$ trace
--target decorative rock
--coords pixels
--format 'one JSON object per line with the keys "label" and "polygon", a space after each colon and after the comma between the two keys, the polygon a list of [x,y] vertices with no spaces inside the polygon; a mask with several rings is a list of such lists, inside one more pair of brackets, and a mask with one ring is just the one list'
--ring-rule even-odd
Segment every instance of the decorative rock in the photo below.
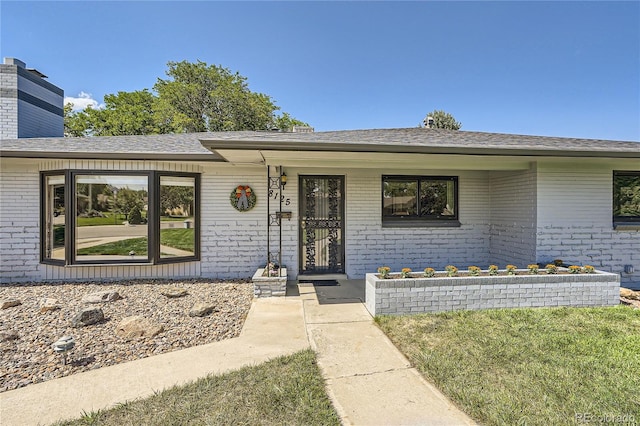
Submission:
{"label": "decorative rock", "polygon": [[640,300],[640,291],[635,291],[625,288],[620,287],[620,296],[629,299],[636,300]]}
{"label": "decorative rock", "polygon": [[57,310],[61,308],[56,299],[48,298],[46,298],[41,301],[40,306],[40,313],[44,313]]}
{"label": "decorative rock", "polygon": [[82,303],[101,303],[112,302],[118,300],[122,298],[117,291],[102,291],[98,292],[92,293],[85,295],[82,299]]}
{"label": "decorative rock", "polygon": [[204,303],[196,303],[191,309],[189,312],[189,316],[194,317],[202,317],[208,315],[213,312],[216,311],[215,305]]}
{"label": "decorative rock", "polygon": [[83,308],[72,320],[72,327],[80,327],[87,326],[95,324],[104,320],[104,314],[101,308]]}
{"label": "decorative rock", "polygon": [[123,319],[118,325],[116,329],[116,333],[117,335],[128,339],[142,337],[152,337],[164,331],[162,326],[154,324],[149,320],[140,316],[130,316]]}
{"label": "decorative rock", "polygon": [[160,293],[165,296],[169,298],[177,298],[185,296],[188,294],[187,290],[183,288],[175,287],[171,287],[167,286],[169,287],[163,287],[160,289]]}
{"label": "decorative rock", "polygon": [[0,331],[0,342],[5,342],[18,339],[18,334],[14,332],[8,331]]}
{"label": "decorative rock", "polygon": [[7,300],[3,300],[0,304],[0,309],[2,309],[2,310],[21,305],[22,303],[20,300],[16,299],[5,299]]}

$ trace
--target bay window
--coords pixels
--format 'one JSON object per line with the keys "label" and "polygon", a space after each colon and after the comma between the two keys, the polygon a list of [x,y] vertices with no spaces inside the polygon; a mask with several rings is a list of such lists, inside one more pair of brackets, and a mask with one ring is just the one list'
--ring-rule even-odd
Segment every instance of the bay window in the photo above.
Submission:
{"label": "bay window", "polygon": [[42,263],[65,264],[160,263],[195,260],[199,259],[199,174],[169,173],[152,171],[134,172],[73,170],[58,172],[44,172],[41,177]]}

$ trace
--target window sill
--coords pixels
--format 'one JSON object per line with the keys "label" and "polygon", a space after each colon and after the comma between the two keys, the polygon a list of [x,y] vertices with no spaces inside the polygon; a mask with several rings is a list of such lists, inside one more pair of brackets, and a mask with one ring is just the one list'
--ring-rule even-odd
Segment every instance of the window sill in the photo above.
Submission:
{"label": "window sill", "polygon": [[454,228],[461,227],[461,224],[459,220],[420,220],[411,219],[407,220],[391,220],[383,221],[382,226],[384,228]]}
{"label": "window sill", "polygon": [[154,266],[154,264],[149,262],[140,262],[118,263],[115,262],[111,263],[79,263],[68,265],[63,265],[67,268],[71,268],[94,267],[113,267],[128,266],[126,267],[135,266]]}
{"label": "window sill", "polygon": [[619,231],[640,231],[640,222],[617,222],[619,223],[614,223],[613,226],[614,230]]}

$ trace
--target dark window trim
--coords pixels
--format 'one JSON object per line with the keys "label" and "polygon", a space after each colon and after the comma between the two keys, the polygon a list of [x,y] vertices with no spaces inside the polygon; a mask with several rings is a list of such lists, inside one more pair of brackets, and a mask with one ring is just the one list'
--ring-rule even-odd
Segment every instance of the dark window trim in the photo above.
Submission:
{"label": "dark window trim", "polygon": [[[381,188],[381,208],[382,226],[391,228],[396,227],[460,227],[459,214],[459,176],[425,175],[382,175]],[[420,194],[420,185],[422,180],[443,181],[454,181],[454,204],[455,206],[454,215],[448,216],[437,216],[439,217],[414,215],[406,216],[392,216],[384,214],[384,183],[387,181],[409,181],[414,180],[418,182],[417,194]],[[418,205],[416,211],[420,212],[419,195],[417,198]]]}
{"label": "dark window trim", "polygon": [[[640,226],[640,216],[617,216],[614,214],[612,214],[613,220],[613,225],[614,229],[618,229],[622,230],[629,229],[635,229]],[[614,212],[615,196],[615,183],[616,177],[621,176],[633,176],[640,177],[640,171],[617,171],[613,170],[612,191],[612,213]]]}
{"label": "dark window trim", "polygon": [[[47,204],[46,196],[47,188],[46,178],[50,176],[64,176],[65,180],[65,210],[69,199],[67,188],[68,170],[53,170],[49,171],[40,171],[40,204],[39,208],[40,238],[40,263],[61,266],[65,266],[65,260],[54,259],[46,257],[46,236],[47,228],[46,224]],[[65,258],[67,258],[69,231],[66,220],[66,211],[65,213]]]}
{"label": "dark window trim", "polygon": [[[158,218],[153,229],[154,238],[157,243],[153,245],[154,255],[153,262],[156,264],[161,264],[180,263],[194,261],[199,261],[201,256],[200,247],[201,232],[200,225],[201,220],[200,209],[200,179],[201,175],[198,173],[189,173],[156,171],[155,176],[154,189],[154,198],[159,201],[153,207],[158,211],[154,218]],[[195,198],[194,207],[195,211],[194,218],[194,228],[195,232],[194,239],[194,256],[189,256],[162,258],[159,251],[160,243],[160,213],[159,209],[160,195],[160,180],[162,176],[186,177],[190,177],[194,178],[194,190]]]}
{"label": "dark window trim", "polygon": [[[142,265],[156,265],[174,263],[181,263],[201,260],[201,216],[200,212],[201,200],[201,177],[200,173],[161,171],[111,170],[83,169],[66,169],[40,172],[40,263],[58,266]],[[106,260],[102,261],[92,260],[76,260],[76,222],[77,201],[75,180],[78,175],[109,175],[132,176],[146,176],[148,187],[148,213],[147,217],[148,233],[148,254],[146,259],[140,259]],[[181,257],[161,258],[159,249],[160,235],[160,219],[159,202],[160,176],[192,177],[195,182],[194,224],[195,234],[194,255]],[[74,214],[65,214],[65,260],[46,258],[46,176],[65,175],[65,210]]]}
{"label": "dark window trim", "polygon": [[[147,264],[151,262],[151,249],[155,246],[151,233],[153,222],[155,203],[151,189],[153,171],[103,170],[90,169],[88,170],[71,170],[71,180],[70,180],[72,199],[72,211],[74,214],[70,216],[72,235],[69,246],[71,251],[70,264],[75,265],[92,265],[143,264]],[[148,188],[148,216],[147,223],[148,227],[147,231],[148,251],[146,259],[101,260],[78,260],[76,254],[76,228],[77,216],[76,177],[83,175],[100,175],[123,176],[146,176]]]}

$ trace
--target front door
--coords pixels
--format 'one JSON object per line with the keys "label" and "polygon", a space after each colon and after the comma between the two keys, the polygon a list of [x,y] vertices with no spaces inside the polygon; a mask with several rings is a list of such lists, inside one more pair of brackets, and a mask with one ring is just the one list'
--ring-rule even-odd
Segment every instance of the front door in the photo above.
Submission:
{"label": "front door", "polygon": [[299,186],[300,190],[300,228],[300,274],[345,273],[344,246],[344,176],[300,176]]}

